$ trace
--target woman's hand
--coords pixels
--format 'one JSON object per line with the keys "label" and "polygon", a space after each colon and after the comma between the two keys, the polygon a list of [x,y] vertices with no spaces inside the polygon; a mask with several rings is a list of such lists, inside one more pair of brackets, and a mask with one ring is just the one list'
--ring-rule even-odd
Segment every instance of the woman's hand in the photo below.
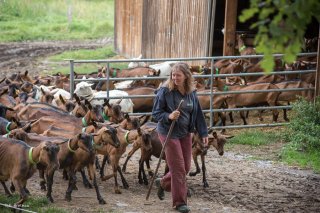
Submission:
{"label": "woman's hand", "polygon": [[169,114],[169,119],[172,120],[177,120],[179,118],[180,114],[180,112],[176,110],[174,111],[173,112]]}
{"label": "woman's hand", "polygon": [[204,147],[208,147],[209,140],[208,142],[208,137],[206,137],[202,138],[202,139],[204,146]]}

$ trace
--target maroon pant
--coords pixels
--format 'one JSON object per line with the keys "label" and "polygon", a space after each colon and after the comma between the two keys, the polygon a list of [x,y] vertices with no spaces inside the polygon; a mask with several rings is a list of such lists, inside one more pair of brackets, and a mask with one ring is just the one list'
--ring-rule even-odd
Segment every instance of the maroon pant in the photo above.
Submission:
{"label": "maroon pant", "polygon": [[[186,174],[190,171],[192,154],[192,134],[188,134],[188,135],[182,138],[178,139],[169,139],[166,145],[165,151],[166,157],[166,161],[169,168],[169,172],[163,177],[161,181],[161,185],[165,191],[171,191],[172,195],[173,207],[183,204],[187,204],[187,189]],[[167,136],[159,134],[159,138],[162,143],[166,142],[165,141],[166,137]]]}

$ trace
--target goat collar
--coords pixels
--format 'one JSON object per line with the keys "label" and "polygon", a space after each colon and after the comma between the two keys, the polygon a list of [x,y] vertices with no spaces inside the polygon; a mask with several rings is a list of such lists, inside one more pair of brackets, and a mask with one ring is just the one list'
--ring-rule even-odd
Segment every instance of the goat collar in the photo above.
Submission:
{"label": "goat collar", "polygon": [[114,68],[112,77],[114,77],[115,79],[117,72],[116,68],[115,70]]}
{"label": "goat collar", "polygon": [[8,134],[10,131],[9,127],[10,127],[11,122],[8,122],[6,126],[6,130]]}
{"label": "goat collar", "polygon": [[87,127],[88,125],[85,119],[85,117],[82,118],[82,123],[84,127]]}
{"label": "goat collar", "polygon": [[71,139],[69,139],[68,142],[68,148],[70,152],[75,153],[75,150],[72,150],[70,146],[70,143]]}
{"label": "goat collar", "polygon": [[219,74],[219,69],[217,67],[215,68],[216,74]]}
{"label": "goat collar", "polygon": [[31,164],[36,164],[39,162],[35,162],[32,158],[32,152],[34,147],[31,147],[29,150],[28,154],[28,158]]}
{"label": "goat collar", "polygon": [[131,131],[128,131],[126,132],[124,138],[125,136],[125,140],[127,144],[131,144],[130,143],[128,139],[128,136],[130,132]]}
{"label": "goat collar", "polygon": [[104,111],[103,110],[102,115],[105,121],[109,121],[109,117],[106,115]]}
{"label": "goat collar", "polygon": [[244,45],[239,48],[239,52],[241,52],[247,47]]}
{"label": "goat collar", "polygon": [[92,144],[92,145],[95,149],[99,149],[103,147],[102,146],[104,145],[100,144],[99,145],[94,142],[94,136],[92,136],[92,142],[91,140]]}
{"label": "goat collar", "polygon": [[229,89],[229,88],[226,84],[223,89],[223,91],[228,91]]}

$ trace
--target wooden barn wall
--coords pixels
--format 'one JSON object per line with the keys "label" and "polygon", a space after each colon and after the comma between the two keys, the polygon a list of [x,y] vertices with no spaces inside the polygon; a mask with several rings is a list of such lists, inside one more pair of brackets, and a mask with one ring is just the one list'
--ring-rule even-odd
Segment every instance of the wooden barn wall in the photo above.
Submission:
{"label": "wooden barn wall", "polygon": [[122,0],[116,0],[115,9],[115,48],[118,53],[129,58],[136,57],[141,53],[144,58],[163,58],[186,57],[194,57],[207,56],[209,41],[208,27],[211,27],[208,18],[212,16],[209,8],[210,4],[210,0],[156,0],[134,0],[130,1]]}
{"label": "wooden barn wall", "polygon": [[157,1],[149,0],[144,1],[143,17],[142,32],[143,47],[142,49],[144,58],[160,58],[189,57],[206,56],[208,43],[208,13],[209,1],[201,0],[191,0],[187,1],[181,0],[161,0]]}
{"label": "wooden barn wall", "polygon": [[118,53],[127,57],[137,57],[141,53],[142,43],[141,45],[142,31],[142,16],[143,0],[116,0],[115,3],[115,19],[114,17],[115,23],[115,49]]}

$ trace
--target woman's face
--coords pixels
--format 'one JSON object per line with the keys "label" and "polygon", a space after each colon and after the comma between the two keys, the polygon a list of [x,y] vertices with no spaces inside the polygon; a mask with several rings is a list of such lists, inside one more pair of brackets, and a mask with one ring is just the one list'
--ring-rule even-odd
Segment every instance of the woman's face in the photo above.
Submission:
{"label": "woman's face", "polygon": [[186,77],[183,72],[179,70],[174,70],[176,71],[173,71],[171,75],[172,75],[172,79],[176,86],[183,86],[185,81]]}

